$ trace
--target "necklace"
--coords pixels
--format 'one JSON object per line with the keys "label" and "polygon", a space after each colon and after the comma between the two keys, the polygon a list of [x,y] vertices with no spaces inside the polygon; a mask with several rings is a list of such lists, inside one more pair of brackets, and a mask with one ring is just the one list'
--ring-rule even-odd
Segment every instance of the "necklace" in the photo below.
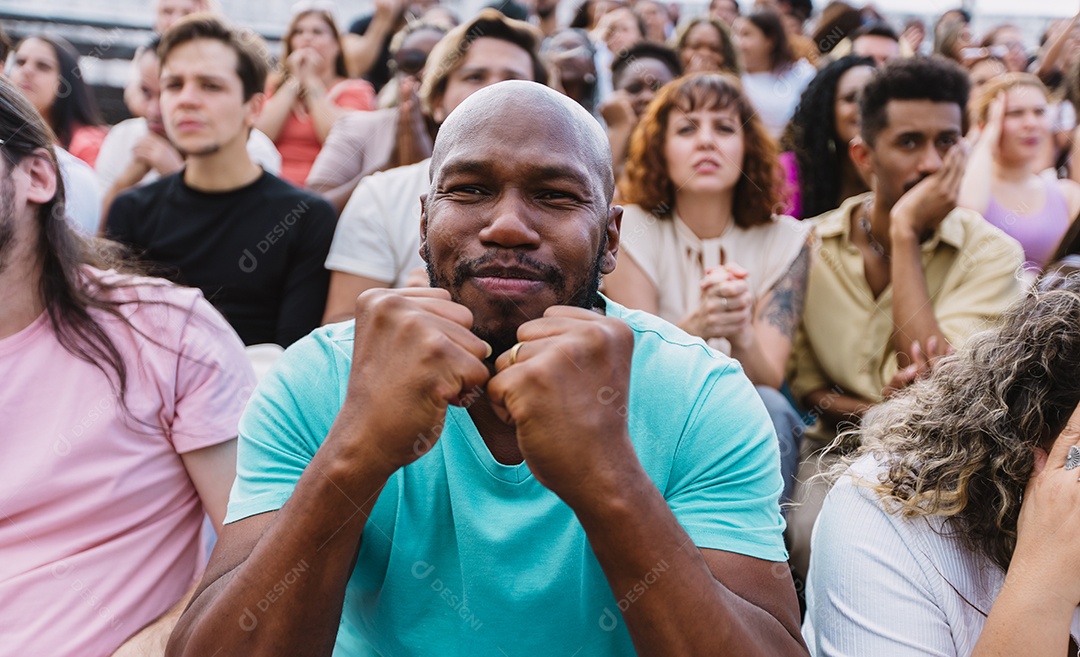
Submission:
{"label": "necklace", "polygon": [[890,255],[883,245],[876,239],[872,232],[869,216],[873,203],[873,197],[869,196],[862,204],[862,213],[858,222],[860,227],[864,232],[871,250],[875,252],[878,256],[887,261],[890,260]]}

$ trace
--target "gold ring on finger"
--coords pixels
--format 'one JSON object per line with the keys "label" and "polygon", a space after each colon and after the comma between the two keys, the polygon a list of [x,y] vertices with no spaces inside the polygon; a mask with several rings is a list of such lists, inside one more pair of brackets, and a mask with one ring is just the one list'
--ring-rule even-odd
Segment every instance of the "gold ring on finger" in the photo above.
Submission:
{"label": "gold ring on finger", "polygon": [[524,342],[517,342],[511,349],[509,353],[509,365],[514,365],[517,361],[518,353]]}

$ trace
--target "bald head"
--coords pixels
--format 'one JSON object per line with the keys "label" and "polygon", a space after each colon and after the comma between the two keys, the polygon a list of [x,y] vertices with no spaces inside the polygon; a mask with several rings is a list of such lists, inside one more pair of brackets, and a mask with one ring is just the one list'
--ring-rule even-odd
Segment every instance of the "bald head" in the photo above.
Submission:
{"label": "bald head", "polygon": [[538,83],[525,81],[505,81],[485,88],[473,94],[452,111],[440,128],[435,142],[431,166],[432,186],[437,185],[441,165],[460,145],[470,143],[482,135],[490,133],[493,127],[514,124],[527,125],[514,136],[524,144],[533,139],[560,145],[560,155],[578,160],[594,177],[607,204],[612,200],[614,180],[609,143],[605,132],[596,119],[570,98]]}

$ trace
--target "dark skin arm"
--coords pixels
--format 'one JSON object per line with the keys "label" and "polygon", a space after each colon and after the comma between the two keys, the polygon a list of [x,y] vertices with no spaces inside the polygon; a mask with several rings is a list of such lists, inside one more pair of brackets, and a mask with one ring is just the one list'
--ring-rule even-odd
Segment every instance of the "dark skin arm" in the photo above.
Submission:
{"label": "dark skin arm", "polygon": [[576,512],[616,599],[624,599],[655,568],[664,563],[668,568],[622,612],[638,655],[807,655],[799,631],[799,614],[794,590],[787,567],[747,556],[696,548],[639,462],[617,404],[602,404],[589,391],[608,389],[619,398],[626,399],[634,334],[623,322],[579,308],[551,307],[542,318],[523,324],[517,335],[523,343],[512,366],[507,352],[496,360],[497,375],[488,383],[488,395],[498,414],[515,425],[520,452],[539,481],[560,496]]}
{"label": "dark skin arm", "polygon": [[[467,309],[449,301],[446,291],[427,288],[402,291],[373,290],[357,301],[358,328],[354,345],[354,360],[345,401],[327,437],[300,478],[289,501],[281,509],[226,525],[193,601],[179,621],[170,641],[167,655],[330,655],[334,646],[346,588],[357,557],[366,520],[384,484],[396,470],[417,459],[424,451],[416,449],[416,437],[442,423],[448,403],[458,400],[460,392],[483,384],[490,375],[482,360],[491,349],[468,330],[473,318]],[[300,566],[303,572],[273,604],[259,604],[284,576]]]}

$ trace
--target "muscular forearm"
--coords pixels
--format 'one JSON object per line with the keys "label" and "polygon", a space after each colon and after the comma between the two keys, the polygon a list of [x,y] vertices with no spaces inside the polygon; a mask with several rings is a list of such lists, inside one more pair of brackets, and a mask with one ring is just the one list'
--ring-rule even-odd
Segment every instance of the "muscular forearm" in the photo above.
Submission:
{"label": "muscular forearm", "polygon": [[894,225],[889,235],[892,243],[891,276],[893,290],[893,341],[896,352],[906,356],[909,363],[914,362],[912,355],[912,345],[917,340],[925,353],[930,336],[936,336],[939,347],[945,345],[947,341],[937,321],[930,299],[922,261],[919,237],[912,230]]}
{"label": "muscular forearm", "polygon": [[[366,519],[389,475],[385,469],[373,466],[376,461],[352,455],[347,459],[333,453],[336,426],[301,477],[290,500],[278,512],[245,561],[213,580],[209,572],[194,600],[177,625],[169,647],[169,656],[225,654],[230,655],[331,655],[334,646],[346,588],[353,569]],[[287,575],[300,572],[269,605],[269,596]]]}
{"label": "muscular forearm", "polygon": [[668,504],[634,459],[633,466],[598,487],[589,502],[572,503],[617,600],[618,609],[609,610],[616,621],[621,610],[638,655],[730,655],[752,656],[807,655],[799,640],[772,614],[736,595],[713,576],[703,556],[671,512]]}

